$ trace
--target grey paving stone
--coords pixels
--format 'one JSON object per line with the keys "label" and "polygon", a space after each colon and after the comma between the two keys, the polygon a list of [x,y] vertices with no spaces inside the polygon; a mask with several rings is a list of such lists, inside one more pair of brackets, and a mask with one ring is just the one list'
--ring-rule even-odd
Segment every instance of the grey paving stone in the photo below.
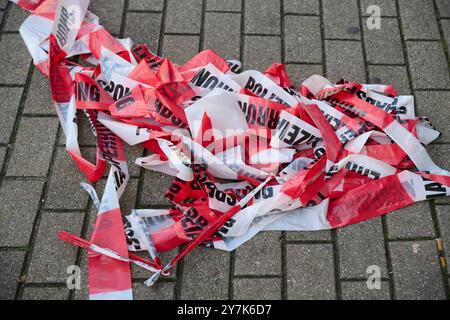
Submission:
{"label": "grey paving stone", "polygon": [[241,11],[241,0],[229,0],[225,1],[221,0],[206,0],[206,10],[211,11]]}
{"label": "grey paving stone", "polygon": [[366,271],[369,266],[375,265],[379,267],[383,277],[387,275],[387,267],[384,243],[384,237],[380,218],[376,218],[347,227],[338,229],[337,233],[338,239],[339,256],[340,264],[341,278],[366,278],[368,275]]}
{"label": "grey paving stone", "polygon": [[225,59],[239,59],[240,47],[240,32],[241,14],[237,13],[217,13],[207,12],[205,16],[205,29],[203,49],[209,48],[214,50]]}
{"label": "grey paving stone", "polygon": [[183,64],[189,61],[194,55],[198,53],[199,47],[199,36],[168,35],[164,35],[164,43],[162,51],[164,56],[169,57],[172,62],[179,64]]}
{"label": "grey paving stone", "polygon": [[360,1],[361,11],[361,15],[364,16],[368,16],[372,15],[372,12],[367,13],[367,9],[372,5],[375,5],[381,8],[381,16],[384,17],[397,16],[396,1],[394,0],[362,0]]}
{"label": "grey paving stone", "polygon": [[326,54],[326,65],[327,77],[332,81],[336,81],[343,78],[350,81],[355,81],[361,83],[365,83],[365,70],[364,61],[361,44],[360,42],[354,42],[330,40],[325,40]]}
{"label": "grey paving stone", "polygon": [[343,0],[339,1],[331,0],[323,0],[323,18],[325,35],[325,39],[360,39],[361,35],[358,5],[357,0]]}
{"label": "grey paving stone", "polygon": [[3,199],[0,203],[0,224],[2,232],[0,235],[0,246],[27,246],[29,242],[32,229],[37,210],[38,208],[44,182],[39,181],[4,180],[0,192],[0,199]]}
{"label": "grey paving stone", "polygon": [[13,300],[14,298],[17,286],[21,272],[23,261],[25,256],[25,252],[15,251],[2,251],[0,254],[0,281],[2,285],[2,290],[0,290],[0,300]]}
{"label": "grey paving stone", "polygon": [[104,26],[110,33],[118,35],[120,32],[122,22],[122,18],[124,7],[125,0],[116,0],[112,1],[108,0],[92,0],[90,3],[89,10],[95,14],[100,17],[100,24]]}
{"label": "grey paving stone", "polygon": [[201,247],[195,249],[192,253],[185,257],[183,272],[183,280],[181,286],[181,299],[204,300],[228,299],[229,274],[230,256],[228,252]]}
{"label": "grey paving stone", "polygon": [[48,78],[43,75],[39,70],[35,68],[32,75],[31,82],[27,95],[25,102],[24,113],[37,114],[51,114],[56,115],[56,109],[53,102],[50,87]]}
{"label": "grey paving stone", "polygon": [[254,278],[248,279],[242,278],[238,278],[233,280],[233,299],[238,300],[281,300],[281,279],[277,278]]}
{"label": "grey paving stone", "polygon": [[[87,181],[78,169],[72,159],[64,148],[57,148],[55,161],[53,171],[49,181],[49,188],[46,199],[45,207],[48,209],[78,209],[82,210],[86,208],[88,198],[88,194],[81,188],[80,183]],[[82,151],[84,155],[89,152],[93,155],[95,154],[95,149],[89,148]]]}
{"label": "grey paving stone", "polygon": [[291,232],[286,232],[286,240],[289,241],[331,241],[331,231],[329,230],[324,230],[323,231],[319,231]]}
{"label": "grey paving stone", "polygon": [[[427,149],[431,158],[437,165],[446,170],[450,170],[450,159],[448,156],[450,153],[450,145],[446,145],[436,144],[438,145],[433,145],[427,146]],[[448,195],[447,197],[439,198],[438,198],[433,201],[437,204],[450,204],[450,198]]]}
{"label": "grey paving stone", "polygon": [[286,64],[286,69],[291,79],[294,83],[294,85],[298,88],[301,83],[306,79],[312,75],[317,74],[322,75],[323,73],[323,69],[322,65],[299,64]]}
{"label": "grey paving stone", "polygon": [[381,289],[369,289],[366,282],[356,282],[352,281],[350,282],[342,281],[341,284],[341,295],[343,300],[389,300],[390,298],[389,287],[389,283],[385,281],[381,281]]}
{"label": "grey paving stone", "polygon": [[0,168],[2,168],[4,163],[4,161],[6,154],[7,148],[5,147],[0,147]]}
{"label": "grey paving stone", "polygon": [[413,242],[393,242],[389,244],[391,255],[396,298],[402,300],[418,300],[425,299],[429,300],[446,299],[445,294],[442,276],[439,264],[439,259],[437,253],[436,241],[415,241]]}
{"label": "grey paving stone", "polygon": [[285,38],[286,62],[297,62],[318,63],[322,63],[322,49],[320,27],[320,17],[300,16],[285,16]]}
{"label": "grey paving stone", "polygon": [[22,300],[68,300],[70,291],[66,288],[62,287],[26,287],[23,293]]}
{"label": "grey paving stone", "polygon": [[400,12],[402,22],[402,26],[405,40],[420,39],[430,39],[439,40],[440,36],[434,9],[433,0],[398,0]]}
{"label": "grey paving stone", "polygon": [[174,290],[175,282],[159,282],[151,287],[147,287],[145,284],[138,282],[133,283],[133,300],[174,300]]}
{"label": "grey paving stone", "polygon": [[311,14],[318,15],[320,14],[319,5],[319,1],[315,0],[285,0],[284,3],[284,12],[286,13],[303,14]]}
{"label": "grey paving stone", "polygon": [[129,172],[131,177],[139,177],[141,169],[142,168],[135,163],[136,159],[143,156],[144,151],[142,147],[138,145],[132,146],[130,146],[125,143],[124,144],[124,148],[127,159],[128,167]]}
{"label": "grey paving stone", "polygon": [[26,81],[31,59],[28,51],[20,35],[21,34],[3,34],[0,43],[0,55],[2,58],[0,62],[0,67],[2,71],[0,74],[0,84],[24,84]]}
{"label": "grey paving stone", "polygon": [[408,79],[407,70],[405,66],[387,66],[371,65],[368,66],[369,76],[369,82],[377,84],[393,84],[400,95],[407,95],[411,94],[411,90]]}
{"label": "grey paving stone", "polygon": [[68,275],[66,271],[68,267],[75,264],[77,248],[58,239],[58,231],[65,231],[79,236],[81,232],[84,216],[84,212],[77,212],[73,213],[65,212],[43,212],[39,226],[39,228],[28,271],[27,282],[36,283],[65,283],[67,279]]}
{"label": "grey paving stone", "polygon": [[[83,249],[82,253],[79,268],[80,266],[80,289],[75,289],[74,298],[76,300],[89,300],[88,285],[89,280],[88,276],[87,257],[87,251]],[[90,237],[86,237],[86,239],[90,239]]]}
{"label": "grey paving stone", "polygon": [[202,4],[202,0],[186,0],[182,1],[174,0],[167,0],[167,11],[165,29],[165,33],[200,33],[201,26]]}
{"label": "grey paving stone", "polygon": [[450,18],[450,5],[448,1],[449,0],[435,0],[436,4],[437,4],[440,17]]}
{"label": "grey paving stone", "polygon": [[135,12],[127,13],[127,21],[125,29],[125,36],[129,37],[133,40],[135,44],[147,44],[150,50],[156,53],[158,52],[160,32],[161,26],[162,14],[158,13]]}
{"label": "grey paving stone", "polygon": [[245,34],[272,34],[276,35],[280,34],[280,23],[280,2],[277,0],[245,0]]}
{"label": "grey paving stone", "polygon": [[142,10],[159,11],[163,11],[164,4],[164,0],[151,0],[153,1],[145,0],[130,0],[129,3],[129,10]]}
{"label": "grey paving stone", "polygon": [[58,125],[58,121],[53,118],[22,118],[19,127],[7,173],[8,176],[46,176],[50,163],[53,148],[56,137]]}
{"label": "grey paving stone", "polygon": [[141,195],[139,200],[139,204],[142,205],[170,206],[171,204],[166,200],[164,196],[166,192],[169,188],[171,184],[174,179],[174,177],[165,174],[152,171],[146,170],[144,176],[144,181]]}
{"label": "grey paving stone", "polygon": [[261,71],[265,71],[269,67],[275,62],[281,62],[281,38],[276,36],[272,37],[266,36],[245,36],[244,43],[244,54],[243,61],[245,69],[256,69]]}
{"label": "grey paving stone", "polygon": [[[450,47],[450,19],[442,19],[440,20],[442,28],[444,35],[445,40],[447,44],[447,47]],[[450,5],[449,6],[450,8]]]}
{"label": "grey paving stone", "polygon": [[404,57],[398,22],[397,18],[382,18],[382,25],[380,29],[369,30],[366,24],[364,24],[364,38],[366,49],[366,57],[368,63],[377,63],[400,64],[404,64]]}
{"label": "grey paving stone", "polygon": [[439,227],[440,232],[442,241],[443,241],[445,257],[447,262],[447,266],[447,271],[450,272],[450,267],[448,267],[448,265],[450,262],[450,206],[436,206],[436,210]]}
{"label": "grey paving stone", "polygon": [[287,298],[292,300],[305,299],[309,300],[316,299],[324,300],[325,299],[336,299],[335,286],[334,266],[333,259],[333,246],[328,244],[289,244],[286,246],[287,262]]}
{"label": "grey paving stone", "polygon": [[2,101],[0,102],[0,106],[2,110],[2,116],[0,122],[0,143],[8,143],[13,129],[22,93],[23,88],[0,88],[0,96],[2,97]]}
{"label": "grey paving stone", "polygon": [[445,89],[450,88],[450,80],[448,68],[448,64],[445,57],[442,45],[440,42],[435,42],[407,41],[407,48],[413,85],[415,89],[427,89],[431,88],[436,89]]}
{"label": "grey paving stone", "polygon": [[416,103],[416,111],[419,116],[424,116],[428,117],[431,121],[434,127],[442,133],[438,140],[435,141],[442,142],[450,142],[450,127],[448,124],[448,117],[444,116],[449,114],[450,110],[450,106],[447,101],[450,101],[450,91],[415,91]]}
{"label": "grey paving stone", "polygon": [[388,234],[390,239],[412,238],[425,237],[434,237],[435,235],[432,217],[431,216],[431,211],[428,202],[421,202],[415,205],[406,207],[388,214],[386,218],[388,229]]}
{"label": "grey paving stone", "polygon": [[16,5],[12,5],[9,10],[4,29],[4,31],[18,31],[21,25],[29,15],[29,12],[23,9]]}
{"label": "grey paving stone", "polygon": [[262,232],[256,236],[235,251],[235,275],[281,275],[281,232]]}

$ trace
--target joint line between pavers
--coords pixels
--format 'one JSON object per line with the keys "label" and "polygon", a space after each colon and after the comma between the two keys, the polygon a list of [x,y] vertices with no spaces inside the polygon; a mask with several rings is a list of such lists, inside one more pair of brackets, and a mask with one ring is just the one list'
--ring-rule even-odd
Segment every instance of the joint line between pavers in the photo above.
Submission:
{"label": "joint line between pavers", "polygon": [[[55,160],[56,158],[57,144],[61,130],[61,126],[58,124],[57,132],[53,146],[52,153],[49,166],[47,172],[46,176],[47,178],[42,188],[40,199],[33,225],[33,228],[30,236],[29,245],[28,244],[29,249],[25,255],[24,261],[21,273],[21,277],[27,274],[32,257],[40,223],[40,222],[45,205],[45,200],[48,193],[49,187],[49,178],[52,174]],[[19,282],[17,286],[16,294],[15,299],[21,299],[23,294],[24,283]],[[26,79],[31,81],[31,76],[30,79]]]}

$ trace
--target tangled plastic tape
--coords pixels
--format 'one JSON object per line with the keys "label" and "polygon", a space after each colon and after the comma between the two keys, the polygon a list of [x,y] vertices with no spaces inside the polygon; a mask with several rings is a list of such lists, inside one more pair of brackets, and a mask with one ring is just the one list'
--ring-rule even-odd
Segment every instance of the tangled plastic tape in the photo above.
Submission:
{"label": "tangled plastic tape", "polygon": [[[37,68],[49,78],[53,99],[66,139],[66,150],[90,183],[100,180],[109,163],[110,171],[101,202],[90,184],[82,184],[93,200],[99,212],[90,242],[61,231],[61,239],[88,250],[90,299],[132,299],[130,262],[154,273],[146,283],[151,286],[160,276],[168,274],[175,263],[200,244],[223,250],[233,250],[263,230],[321,230],[345,226],[379,216],[416,202],[450,195],[450,173],[440,168],[431,160],[424,146],[438,138],[439,134],[425,117],[415,117],[413,96],[398,96],[393,86],[360,84],[342,80],[334,84],[318,75],[306,79],[297,90],[282,64],[274,64],[263,73],[255,70],[243,71],[239,61],[223,59],[211,50],[202,51],[184,65],[177,65],[152,53],[145,45],[133,46],[131,39],[115,39],[100,25],[98,17],[88,11],[89,0],[11,0],[32,13],[21,26],[20,32]],[[132,210],[124,226],[118,200],[126,187],[129,175],[123,141],[130,145],[142,145],[151,155],[136,159],[136,165],[175,177],[165,197],[175,206],[169,210]],[[83,157],[78,144],[77,109],[89,120],[98,142],[96,164],[91,163]],[[163,265],[158,256],[159,252],[173,249],[181,245],[186,246],[169,264]],[[141,258],[130,252],[143,250],[149,251],[151,261]]]}

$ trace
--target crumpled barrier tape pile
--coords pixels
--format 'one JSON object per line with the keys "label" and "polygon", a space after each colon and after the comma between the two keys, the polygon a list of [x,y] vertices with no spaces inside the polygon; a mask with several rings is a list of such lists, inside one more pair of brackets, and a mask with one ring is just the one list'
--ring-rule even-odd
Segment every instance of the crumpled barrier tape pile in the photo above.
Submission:
{"label": "crumpled barrier tape pile", "polygon": [[[37,68],[49,78],[53,99],[66,139],[67,151],[89,182],[97,182],[110,164],[110,172],[101,202],[90,184],[81,184],[94,200],[98,215],[92,238],[87,241],[64,232],[59,233],[61,239],[88,250],[90,299],[132,299],[130,262],[155,273],[145,283],[151,286],[161,275],[167,275],[175,263],[200,244],[223,250],[233,250],[263,230],[320,230],[341,227],[379,216],[419,201],[450,195],[450,173],[438,167],[423,148],[440,136],[425,117],[415,117],[413,96],[399,96],[393,86],[354,83],[342,80],[334,84],[318,75],[306,79],[299,88],[295,88],[283,64],[274,64],[264,73],[254,70],[243,71],[239,61],[223,59],[210,49],[201,52],[184,65],[177,65],[152,53],[145,44],[134,46],[131,39],[115,39],[100,25],[98,17],[88,11],[89,0],[12,0],[31,13],[19,30]],[[165,197],[175,205],[169,210],[132,210],[124,227],[118,200],[123,192],[129,177],[123,141],[130,145],[140,145],[149,150],[150,155],[135,160],[138,166],[174,176],[174,180]],[[82,156],[78,143],[77,110],[87,118],[98,141],[96,164],[91,163]],[[187,245],[172,261],[164,266],[158,257],[159,252],[173,249],[181,245]],[[140,258],[131,252],[147,250],[152,260]]]}

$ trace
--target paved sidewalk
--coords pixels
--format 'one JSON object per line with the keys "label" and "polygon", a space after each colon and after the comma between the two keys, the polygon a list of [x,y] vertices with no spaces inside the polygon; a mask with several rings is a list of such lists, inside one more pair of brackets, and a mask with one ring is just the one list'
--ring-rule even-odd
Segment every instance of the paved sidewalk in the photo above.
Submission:
{"label": "paved sidewalk", "polygon": [[[90,10],[100,16],[101,23],[116,36],[131,37],[136,43],[145,42],[156,52],[182,64],[202,48],[212,48],[226,58],[240,58],[246,67],[263,70],[275,61],[285,62],[297,83],[312,74],[323,74],[335,81],[341,77],[359,82],[394,83],[401,93],[415,95],[417,114],[428,116],[444,135],[429,148],[433,158],[442,167],[450,169],[450,88],[449,65],[450,29],[450,0],[252,0],[92,0]],[[306,233],[264,232],[232,254],[200,248],[179,264],[174,275],[161,281],[153,288],[147,288],[142,284],[147,275],[140,270],[133,270],[135,299],[261,299],[450,299],[449,268],[442,267],[440,261],[450,261],[450,198],[420,204],[383,217],[336,231]],[[88,196],[78,185],[82,178],[65,151],[63,133],[52,105],[47,81],[34,67],[17,29],[28,14],[5,0],[0,0],[0,103],[3,115],[0,123],[0,299],[87,299],[86,253],[57,240],[57,231],[64,230],[89,238],[96,212]],[[167,207],[163,195],[170,182],[168,177],[139,169],[130,159],[132,178],[121,201],[123,211],[127,214],[130,208]],[[74,263],[82,267],[82,290],[68,290],[66,268]],[[366,8],[373,4],[380,6],[382,13],[381,30],[368,30]],[[96,142],[89,136],[87,123],[81,123],[81,150],[93,158]],[[381,289],[369,290],[366,285],[367,267],[378,266],[382,276]],[[443,239],[444,251],[439,253],[436,239]],[[134,158],[141,155],[141,150],[128,148]],[[101,195],[105,182],[103,178],[96,186]]]}

